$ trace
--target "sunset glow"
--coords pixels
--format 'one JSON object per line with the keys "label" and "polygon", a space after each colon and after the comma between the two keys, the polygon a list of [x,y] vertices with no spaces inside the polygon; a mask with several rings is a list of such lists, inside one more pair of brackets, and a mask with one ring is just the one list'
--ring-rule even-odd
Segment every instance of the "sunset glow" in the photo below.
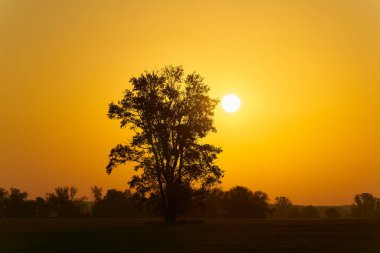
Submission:
{"label": "sunset glow", "polygon": [[[214,117],[216,132],[206,137],[204,141],[222,147],[223,151],[218,157],[217,163],[225,172],[221,187],[227,189],[239,185],[267,192],[272,202],[275,196],[288,196],[295,204],[352,204],[354,194],[365,192],[380,196],[380,1],[302,0],[231,1],[223,0],[197,1],[102,1],[98,0],[68,1],[4,1],[0,5],[0,175],[0,187],[17,187],[30,193],[30,197],[43,196],[58,186],[76,186],[81,194],[90,196],[90,186],[95,185],[110,188],[125,189],[133,173],[134,163],[119,167],[110,175],[105,174],[109,151],[119,143],[130,139],[129,128],[121,131],[118,123],[107,118],[108,103],[121,99],[123,90],[131,87],[129,80],[147,70],[154,70],[170,64],[181,65],[190,73],[199,73],[210,87],[209,96],[224,100],[216,106]],[[239,97],[223,97],[231,92]]]}

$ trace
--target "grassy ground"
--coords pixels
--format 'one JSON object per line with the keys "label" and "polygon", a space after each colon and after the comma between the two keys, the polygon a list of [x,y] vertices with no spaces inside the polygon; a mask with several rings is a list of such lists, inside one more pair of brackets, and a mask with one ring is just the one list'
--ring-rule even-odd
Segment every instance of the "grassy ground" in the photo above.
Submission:
{"label": "grassy ground", "polygon": [[148,252],[200,252],[204,253],[219,252],[273,252],[280,253],[321,252],[348,253],[371,252],[376,253],[380,252],[380,221],[356,221],[352,220],[332,221],[321,220],[315,221],[286,221],[264,220],[207,220],[199,224],[184,224],[167,226],[156,222],[147,222],[143,220],[85,220],[4,220],[0,220],[0,253],[15,252],[47,252],[51,253],[56,252]]}

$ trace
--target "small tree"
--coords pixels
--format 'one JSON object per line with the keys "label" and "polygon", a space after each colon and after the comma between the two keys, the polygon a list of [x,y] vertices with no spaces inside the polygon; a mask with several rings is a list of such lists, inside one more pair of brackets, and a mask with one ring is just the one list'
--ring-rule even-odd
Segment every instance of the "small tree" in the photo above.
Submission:
{"label": "small tree", "polygon": [[35,215],[35,210],[34,203],[30,201],[27,201],[27,192],[23,192],[16,188],[10,188],[9,195],[9,196],[6,202],[5,212],[5,216],[7,217],[14,218],[22,218],[31,217]]}
{"label": "small tree", "polygon": [[259,191],[254,191],[253,194],[252,202],[255,207],[253,210],[253,218],[264,218],[272,214],[272,210],[269,207],[269,200],[268,196],[265,192]]}
{"label": "small tree", "polygon": [[120,120],[121,128],[128,126],[134,134],[129,144],[120,144],[111,150],[109,163],[107,167],[107,174],[111,173],[116,166],[130,162],[137,164],[134,168],[137,173],[129,183],[131,187],[136,189],[142,196],[148,194],[158,197],[165,219],[166,223],[175,222],[183,198],[182,194],[187,194],[190,187],[193,191],[203,191],[220,182],[223,172],[214,162],[221,149],[209,144],[203,144],[199,141],[212,132],[216,132],[213,122],[214,109],[218,101],[208,96],[209,88],[203,81],[202,77],[195,73],[185,75],[182,66],[169,66],[158,71],[146,72],[139,77],[131,77],[130,82],[134,88],[125,90],[123,99],[115,103],[109,104],[108,118]]}
{"label": "small tree", "polygon": [[93,197],[95,203],[100,201],[102,198],[103,193],[103,189],[102,188],[97,186],[93,186],[92,188],[91,186],[91,190]]}
{"label": "small tree", "polygon": [[275,198],[275,211],[274,216],[277,218],[291,218],[291,213],[294,207],[292,203],[289,198],[282,196],[280,196]]}
{"label": "small tree", "polygon": [[351,208],[352,214],[353,217],[358,218],[374,218],[376,215],[377,210],[380,205],[380,201],[373,195],[369,193],[363,193],[356,195],[354,198],[354,203]]}
{"label": "small tree", "polygon": [[239,186],[235,186],[225,193],[224,201],[224,205],[226,212],[226,216],[233,218],[265,218],[270,211],[268,203],[268,198],[267,194],[260,191],[253,192],[249,189],[245,187]]}
{"label": "small tree", "polygon": [[202,196],[203,197],[201,203],[201,215],[204,215],[205,217],[214,218],[222,217],[225,215],[224,198],[225,193],[222,189],[218,188],[214,188]]}
{"label": "small tree", "polygon": [[53,212],[59,217],[63,217],[68,218],[84,216],[84,205],[83,201],[87,198],[83,197],[79,198],[76,197],[77,191],[76,187],[57,187],[53,193],[47,193],[47,203]]}
{"label": "small tree", "polygon": [[136,217],[138,213],[136,208],[132,194],[129,190],[123,191],[125,192],[114,189],[109,189],[103,199],[99,199],[95,202],[94,215],[95,217],[120,218],[132,217]]}

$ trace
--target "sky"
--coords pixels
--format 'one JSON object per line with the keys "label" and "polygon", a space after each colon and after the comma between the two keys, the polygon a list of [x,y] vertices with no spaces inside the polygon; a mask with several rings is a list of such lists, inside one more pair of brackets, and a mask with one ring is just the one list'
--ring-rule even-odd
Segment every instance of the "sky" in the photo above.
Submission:
{"label": "sky", "polygon": [[133,171],[128,167],[118,167],[109,177],[105,171],[109,152],[116,144],[126,142],[130,136],[128,132],[119,128],[119,122],[107,119],[108,104],[121,98],[130,78],[148,70],[158,69],[166,65],[183,65],[186,72],[198,71],[211,88],[210,95],[216,99],[232,92],[241,98],[241,109],[235,113],[226,113],[219,104],[215,112],[215,125],[218,131],[205,140],[224,149],[217,162],[226,173],[221,186],[225,189],[240,185],[267,192],[272,202],[276,196],[288,196],[295,204],[332,205],[352,204],[355,193],[368,192],[380,197],[380,1],[376,0],[286,0],[193,0],[171,1],[139,0],[115,1],[85,0],[79,1],[37,0],[0,0],[0,188],[16,187],[28,192],[31,198],[51,192],[57,186],[74,186],[79,188],[79,194],[90,196],[90,186],[95,185],[110,188],[125,189]]}

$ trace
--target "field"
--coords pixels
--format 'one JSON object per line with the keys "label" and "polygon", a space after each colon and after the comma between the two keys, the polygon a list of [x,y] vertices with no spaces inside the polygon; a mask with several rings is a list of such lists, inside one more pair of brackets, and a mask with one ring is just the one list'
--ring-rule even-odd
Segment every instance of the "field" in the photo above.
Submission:
{"label": "field", "polygon": [[14,220],[6,219],[0,221],[0,253],[23,252],[27,253],[38,252],[66,252],[70,253],[81,252],[215,252],[274,252],[281,253],[322,252],[347,253],[372,252],[376,253],[380,252],[380,221],[366,221],[350,220],[330,221],[326,220],[304,221],[297,220],[291,221],[269,220],[205,220],[201,223],[191,223],[166,226],[157,221],[113,219],[106,220],[84,219],[73,220],[48,219]]}

